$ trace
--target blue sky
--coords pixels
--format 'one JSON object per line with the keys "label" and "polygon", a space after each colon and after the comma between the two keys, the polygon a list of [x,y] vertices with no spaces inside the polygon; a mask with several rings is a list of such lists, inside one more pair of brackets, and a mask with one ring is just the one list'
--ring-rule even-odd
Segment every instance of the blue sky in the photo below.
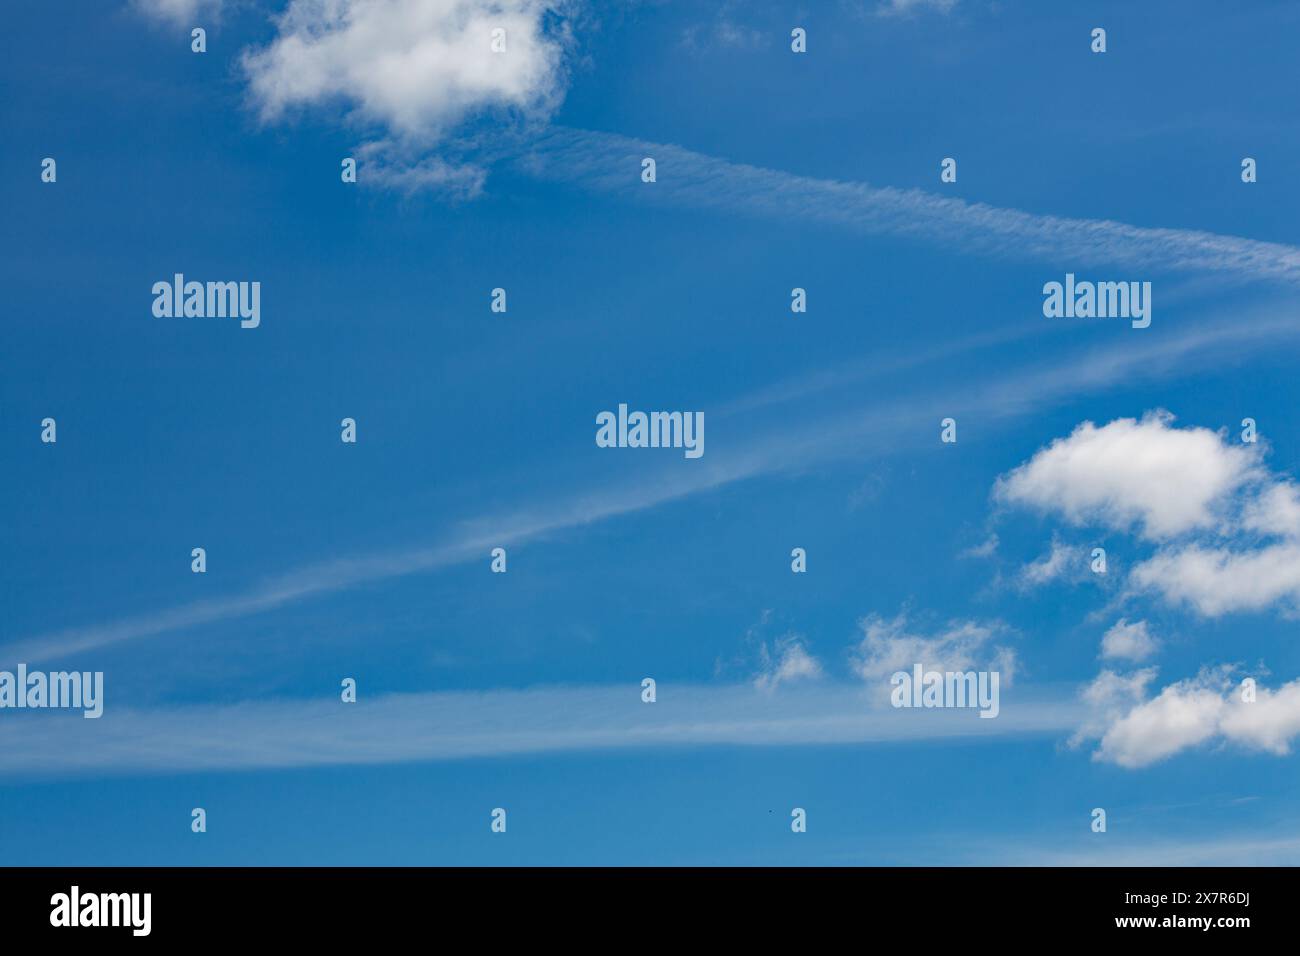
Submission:
{"label": "blue sky", "polygon": [[[711,4],[373,3],[322,4],[142,0],[13,9],[4,49],[5,321],[0,324],[4,521],[0,666],[104,671],[105,714],[0,710],[0,862],[15,864],[535,864],[1284,863],[1300,859],[1293,738],[1299,733],[1300,427],[1295,420],[1297,120],[1289,68],[1300,12],[1289,5],[942,3]],[[890,709],[887,673],[914,661],[1004,673],[1000,716]],[[618,406],[705,412],[706,453],[596,447],[594,418]],[[174,275],[261,282],[261,323],[153,316],[151,286]],[[1065,277],[1152,282],[1152,322],[1043,316],[1043,284]],[[508,22],[507,52],[492,60],[480,26]],[[361,157],[357,184],[341,182],[340,160]],[[207,549],[207,573],[190,573],[191,548]],[[1107,574],[1088,570],[1092,548],[1107,549]],[[808,573],[791,573],[791,548],[807,549]],[[508,573],[489,570],[494,546],[508,549]],[[506,834],[489,831],[492,808],[508,810]],[[957,182],[939,182],[942,158],[958,160]],[[340,442],[341,418],[357,420],[358,442]],[[190,832],[191,808],[207,810],[208,832]],[[1241,182],[1242,157],[1258,160],[1258,182]],[[1262,689],[1253,705],[1238,700],[1246,676]],[[793,287],[807,289],[808,312],[790,312]],[[957,443],[940,442],[942,418],[957,419]],[[358,702],[339,701],[342,678],[357,680]],[[808,53],[790,51],[792,28],[807,30]],[[192,27],[207,29],[207,52],[191,53]],[[1106,53],[1089,51],[1092,28],[1107,29]],[[508,290],[508,312],[489,310],[494,287]],[[1244,417],[1258,421],[1259,442],[1240,441]],[[807,810],[807,833],[790,831],[793,807]],[[1107,809],[1107,833],[1090,831],[1094,807]],[[41,443],[43,418],[57,420],[57,443]],[[656,703],[641,703],[642,678],[657,680]]]}

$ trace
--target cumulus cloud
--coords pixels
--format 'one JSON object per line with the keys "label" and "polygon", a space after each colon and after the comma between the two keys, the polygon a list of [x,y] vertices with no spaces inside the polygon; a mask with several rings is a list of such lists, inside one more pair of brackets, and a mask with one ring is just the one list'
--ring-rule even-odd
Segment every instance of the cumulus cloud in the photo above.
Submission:
{"label": "cumulus cloud", "polygon": [[1265,536],[1277,536],[1300,540],[1300,491],[1294,483],[1287,481],[1274,484],[1268,487],[1245,507],[1242,522],[1245,528]]}
{"label": "cumulus cloud", "polygon": [[1075,525],[1100,525],[1118,530],[1134,530],[1146,539],[1164,540],[1193,530],[1211,528],[1220,520],[1224,499],[1258,475],[1257,455],[1251,446],[1228,446],[1219,434],[1204,428],[1174,428],[1172,415],[1157,411],[1140,419],[1119,419],[1099,428],[1092,422],[1081,423],[1069,437],[1058,439],[997,482],[994,494],[1001,501],[1058,514]]}
{"label": "cumulus cloud", "polygon": [[[547,29],[547,15],[559,10],[559,0],[293,0],[278,21],[278,34],[268,47],[246,53],[243,64],[263,119],[278,120],[287,110],[342,101],[351,103],[359,119],[380,124],[397,136],[436,140],[474,113],[501,107],[527,112],[544,112],[555,105],[562,94],[564,31]],[[493,53],[492,40],[494,29],[504,30],[505,52]]]}
{"label": "cumulus cloud", "polygon": [[976,669],[1000,671],[1002,682],[1010,684],[1017,666],[1015,650],[995,642],[1008,634],[1006,627],[998,622],[953,621],[937,632],[928,635],[914,630],[904,612],[889,620],[873,614],[858,623],[864,635],[852,654],[852,669],[864,680],[873,681],[887,678],[898,671],[910,671],[915,664],[923,664],[928,670],[963,671]]}
{"label": "cumulus cloud", "polygon": [[1102,642],[1102,657],[1108,659],[1123,659],[1139,662],[1152,656],[1158,648],[1159,643],[1150,633],[1146,621],[1138,621],[1131,623],[1122,618],[1104,634]]}
{"label": "cumulus cloud", "polygon": [[[1293,613],[1300,609],[1300,489],[1290,478],[1273,473],[1264,466],[1258,444],[1232,444],[1224,435],[1202,427],[1176,428],[1168,412],[1154,412],[1140,419],[1119,419],[1100,427],[1087,421],[996,481],[993,498],[1003,503],[1030,507],[1078,525],[1088,524],[1132,533],[1159,546],[1153,555],[1134,562],[1128,580],[1128,594],[1149,593],[1206,617],[1280,607]],[[1055,551],[1047,558],[1026,568],[1023,578],[1030,583],[1050,580],[1058,568]]]}
{"label": "cumulus cloud", "polygon": [[1109,727],[1120,719],[1146,697],[1146,687],[1157,675],[1156,668],[1147,668],[1125,675],[1108,669],[1104,670],[1089,684],[1084,687],[1081,696],[1087,707],[1087,716],[1071,740],[1071,746],[1077,746],[1088,740],[1099,739]]}
{"label": "cumulus cloud", "polygon": [[1100,739],[1093,759],[1129,768],[1140,768],[1163,760],[1179,752],[1207,743],[1230,744],[1283,756],[1290,752],[1292,740],[1300,733],[1300,679],[1274,690],[1258,687],[1253,700],[1247,698],[1240,683],[1233,680],[1229,667],[1202,670],[1196,677],[1171,684],[1149,699],[1145,692],[1155,673],[1151,668],[1124,677],[1105,670],[1081,695],[1093,714],[1075,736],[1075,744],[1085,739]]}
{"label": "cumulus cloud", "polygon": [[1276,692],[1260,686],[1256,692],[1256,700],[1252,703],[1243,702],[1240,694],[1231,697],[1221,716],[1221,729],[1225,736],[1249,746],[1278,755],[1290,753],[1290,742],[1300,731],[1300,679],[1281,686]]}
{"label": "cumulus cloud", "polygon": [[1130,768],[1142,767],[1162,760],[1181,750],[1201,744],[1217,734],[1224,705],[1222,694],[1199,680],[1188,680],[1167,686],[1154,698],[1139,704],[1112,724],[1103,735],[1093,759]]}
{"label": "cumulus cloud", "polygon": [[[455,191],[473,190],[476,172],[447,158],[429,159],[429,148],[448,142],[475,119],[486,116],[526,123],[544,121],[560,103],[566,86],[564,59],[570,36],[563,15],[569,0],[293,0],[277,21],[277,35],[267,46],[245,52],[242,61],[253,103],[262,121],[272,123],[299,109],[345,106],[351,123],[378,137],[370,144],[372,160],[378,152],[385,159],[380,171],[385,183],[403,188],[448,187]],[[500,52],[493,49],[494,39],[505,46]]]}
{"label": "cumulus cloud", "polygon": [[1160,552],[1134,566],[1129,583],[1136,589],[1157,593],[1170,603],[1188,606],[1204,617],[1218,617],[1231,612],[1262,611],[1280,602],[1293,612],[1300,603],[1300,542],[1288,542],[1241,550],[1195,545]]}
{"label": "cumulus cloud", "polygon": [[781,683],[821,677],[822,669],[818,661],[808,652],[800,638],[792,636],[777,641],[774,652],[769,652],[766,643],[761,646],[762,669],[754,681],[754,686],[761,690],[775,690]]}
{"label": "cumulus cloud", "polygon": [[[1129,532],[1156,546],[1153,554],[1134,563],[1128,579],[1128,596],[1147,592],[1206,617],[1276,607],[1300,609],[1300,492],[1291,478],[1268,471],[1259,445],[1231,443],[1226,435],[1203,428],[1175,428],[1170,414],[1156,411],[1139,419],[1120,419],[1099,427],[1087,421],[999,479],[993,493],[1000,502],[1031,507],[1073,523]],[[1150,693],[1157,671],[1152,667],[1125,674],[1106,668],[1082,692],[1088,715],[1070,742],[1096,741],[1095,760],[1130,768],[1144,767],[1200,745],[1236,746],[1279,754],[1288,753],[1300,729],[1300,680],[1247,697],[1229,667],[1216,667]],[[1147,661],[1160,647],[1146,622],[1121,619],[1103,635],[1101,655],[1105,660]],[[1059,575],[1056,546],[1045,558],[1027,567],[1025,578],[1048,581]]]}

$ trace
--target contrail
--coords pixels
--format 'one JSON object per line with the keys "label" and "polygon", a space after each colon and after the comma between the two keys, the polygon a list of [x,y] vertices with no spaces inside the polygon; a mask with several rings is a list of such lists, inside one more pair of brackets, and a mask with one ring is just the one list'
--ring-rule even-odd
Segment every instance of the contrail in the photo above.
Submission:
{"label": "contrail", "polygon": [[377,695],[344,705],[330,688],[318,698],[261,700],[150,709],[109,709],[102,720],[64,719],[69,715],[29,712],[0,722],[0,777],[172,773],[459,760],[507,755],[699,746],[772,746],[861,744],[902,740],[987,740],[996,737],[1055,737],[1076,729],[1083,713],[1073,687],[1048,685],[1004,695],[1002,711],[996,720],[981,720],[975,711],[955,708],[905,712],[888,706],[888,687],[826,682],[769,694],[750,685],[660,685],[656,704],[643,704],[638,682],[617,686],[554,685],[535,688]]}
{"label": "contrail", "polygon": [[[1193,230],[1141,227],[1114,221],[1041,215],[919,191],[801,176],[713,157],[676,146],[599,132],[553,127],[539,136],[517,164],[532,176],[645,201],[655,201],[794,222],[820,221],[865,234],[912,239],[958,252],[1005,259],[1041,261],[1071,268],[1111,265],[1160,272],[1207,274],[1247,281],[1300,282],[1300,247]],[[657,182],[641,183],[641,164],[644,157],[655,158]]]}
{"label": "contrail", "polygon": [[[1072,356],[1066,360],[931,395],[901,395],[894,399],[854,405],[760,429],[757,434],[719,434],[707,458],[546,501],[509,513],[482,516],[445,531],[436,544],[305,565],[240,592],[100,624],[70,628],[22,639],[0,647],[0,661],[31,663],[225,620],[238,619],[370,582],[398,578],[484,558],[493,546],[521,545],[586,525],[633,513],[760,476],[796,471],[811,464],[860,454],[862,448],[892,448],[901,437],[927,434],[940,409],[1001,419],[1035,413],[1049,403],[1122,383],[1186,372],[1207,360],[1218,362],[1300,336],[1300,321],[1286,314],[1195,326],[1166,337],[1137,333],[1122,344]],[[777,394],[764,388],[759,404],[799,403],[814,391],[847,385],[846,377],[829,382],[789,383]],[[730,404],[743,412],[757,401],[743,398]],[[986,337],[974,336],[971,347],[979,347]]]}

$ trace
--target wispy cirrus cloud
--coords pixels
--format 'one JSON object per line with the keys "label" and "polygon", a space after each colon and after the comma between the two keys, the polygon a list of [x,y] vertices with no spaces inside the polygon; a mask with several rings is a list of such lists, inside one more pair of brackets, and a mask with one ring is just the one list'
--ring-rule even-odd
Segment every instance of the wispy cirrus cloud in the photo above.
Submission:
{"label": "wispy cirrus cloud", "polygon": [[1243,832],[1231,832],[1208,839],[1192,839],[1142,835],[1136,839],[1117,838],[1118,834],[1108,834],[1104,840],[1092,839],[1085,843],[1071,843],[1052,839],[1053,835],[1044,834],[1031,842],[1008,839],[970,844],[957,849],[971,865],[1035,866],[1183,867],[1194,866],[1289,866],[1300,864],[1300,835],[1292,830],[1268,834],[1252,828]]}
{"label": "wispy cirrus cloud", "polygon": [[881,16],[898,16],[912,14],[925,10],[931,10],[943,13],[949,13],[957,4],[958,0],[881,0],[876,9],[877,14]]}
{"label": "wispy cirrus cloud", "polygon": [[657,703],[641,703],[639,684],[625,686],[556,686],[528,689],[381,695],[345,705],[335,696],[314,700],[288,699],[139,710],[110,707],[99,721],[70,720],[68,713],[28,711],[0,723],[0,776],[85,776],[283,768],[469,759],[506,755],[699,745],[766,746],[858,744],[902,740],[988,739],[997,736],[1051,736],[1077,723],[1080,708],[1067,695],[1047,688],[1005,706],[997,720],[981,720],[973,710],[895,710],[859,685],[831,684],[785,687],[776,695],[748,684],[716,686],[659,684]]}
{"label": "wispy cirrus cloud", "polygon": [[[994,421],[1040,413],[1047,404],[1122,382],[1129,384],[1173,373],[1185,374],[1206,362],[1218,362],[1235,350],[1258,350],[1300,336],[1300,321],[1282,314],[1243,326],[1236,322],[1195,327],[1173,335],[1102,348],[1071,359],[926,396],[902,395],[898,398],[804,413],[805,399],[824,385],[791,383],[780,391],[792,399],[773,398],[773,390],[763,388],[764,406],[795,409],[793,420],[759,420],[756,429],[739,421],[752,418],[735,410],[736,430],[725,429],[711,440],[709,455],[685,469],[677,466],[603,485],[596,484],[571,495],[538,501],[510,512],[484,515],[438,533],[433,543],[305,565],[223,597],[199,601],[120,619],[21,638],[0,646],[0,659],[12,662],[44,660],[261,613],[370,582],[390,580],[483,558],[493,546],[519,545],[761,476],[796,472],[815,463],[848,458],[933,437],[940,416],[954,409]],[[835,389],[850,383],[852,377],[836,378]],[[742,399],[732,405],[743,410],[753,404]]]}
{"label": "wispy cirrus cloud", "polygon": [[195,18],[201,15],[215,15],[220,13],[223,7],[223,0],[130,0],[131,6],[143,14],[179,26],[196,26]]}
{"label": "wispy cirrus cloud", "polygon": [[[607,133],[552,127],[540,135],[518,165],[535,175],[646,202],[659,202],[786,221],[817,222],[864,234],[894,236],[935,245],[963,254],[1054,263],[1073,269],[1101,265],[1201,276],[1206,273],[1241,281],[1300,282],[1300,247],[1193,230],[1143,227],[1112,221],[1042,215],[920,191],[810,177],[729,161],[676,146]],[[640,183],[640,163],[645,156],[657,160],[657,183]]]}

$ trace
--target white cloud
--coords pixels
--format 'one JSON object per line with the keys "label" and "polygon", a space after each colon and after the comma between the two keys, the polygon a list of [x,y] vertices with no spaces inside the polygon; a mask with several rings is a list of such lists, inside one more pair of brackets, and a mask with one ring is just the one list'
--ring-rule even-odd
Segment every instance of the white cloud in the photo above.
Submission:
{"label": "white cloud", "polygon": [[1142,767],[1164,759],[1179,751],[1205,742],[1217,734],[1224,704],[1221,693],[1196,681],[1184,681],[1166,687],[1153,699],[1139,704],[1112,724],[1102,737],[1095,759],[1129,768]]}
{"label": "white cloud", "polygon": [[[1185,606],[1208,618],[1234,612],[1262,611],[1279,604],[1291,612],[1300,607],[1300,488],[1288,478],[1268,472],[1257,445],[1233,444],[1222,435],[1204,428],[1174,428],[1170,414],[1158,411],[1139,420],[1122,418],[1100,427],[1086,421],[995,483],[995,499],[1054,513],[1075,524],[1097,524],[1113,530],[1130,531],[1163,545],[1154,555],[1134,562],[1128,581],[1129,594],[1152,592],[1171,604]],[[1049,557],[1027,568],[1023,579],[1030,583],[1050,579],[1057,567],[1055,548]]]}
{"label": "white cloud", "polygon": [[1071,739],[1070,744],[1075,747],[1087,740],[1100,738],[1110,726],[1145,698],[1147,685],[1157,676],[1156,668],[1146,668],[1127,675],[1122,675],[1108,669],[1104,670],[1090,683],[1084,687],[1081,696],[1087,707],[1088,715]]}
{"label": "white cloud", "polygon": [[797,680],[817,678],[822,675],[821,665],[806,649],[799,637],[788,637],[776,642],[775,655],[770,654],[765,643],[761,647],[762,669],[754,681],[754,685],[761,690],[775,690],[780,684]]}
{"label": "white cloud", "polygon": [[223,0],[132,0],[132,5],[143,14],[167,21],[173,24],[190,26],[197,25],[196,18],[201,15],[216,14],[220,12]]}
{"label": "white cloud", "polygon": [[928,635],[913,631],[905,612],[889,620],[877,615],[868,616],[858,623],[864,634],[852,657],[853,670],[866,681],[885,680],[897,671],[910,671],[915,664],[922,664],[927,670],[964,671],[975,669],[1000,671],[1002,683],[1011,684],[1017,664],[1015,650],[995,643],[1008,632],[1000,622],[953,621],[937,633]]}
{"label": "white cloud", "polygon": [[1198,676],[1166,686],[1154,697],[1146,700],[1146,688],[1154,675],[1153,668],[1125,677],[1104,670],[1082,695],[1092,714],[1072,740],[1101,739],[1093,759],[1129,768],[1145,767],[1187,749],[1211,742],[1234,744],[1279,755],[1289,754],[1292,740],[1300,733],[1300,680],[1295,680],[1274,691],[1257,686],[1255,700],[1245,701],[1240,686],[1227,667],[1203,670]]}
{"label": "white cloud", "polygon": [[[264,122],[275,122],[294,109],[347,104],[356,124],[384,130],[381,140],[397,153],[406,148],[427,148],[445,139],[466,121],[489,112],[532,120],[545,119],[561,100],[565,85],[563,58],[569,35],[556,14],[568,5],[562,0],[293,0],[277,20],[278,34],[267,47],[246,52],[242,61],[254,102]],[[505,52],[492,52],[493,30],[505,30]]]}
{"label": "white cloud", "polygon": [[999,536],[995,533],[993,533],[981,543],[965,550],[960,553],[958,557],[969,558],[986,558],[991,556],[997,551],[999,544]]}
{"label": "white cloud", "polygon": [[1049,583],[1068,574],[1073,563],[1077,569],[1080,553],[1077,548],[1066,546],[1054,538],[1050,549],[1045,555],[1023,567],[1020,574],[1021,584],[1030,588]]}
{"label": "white cloud", "polygon": [[1165,539],[1197,529],[1211,528],[1219,521],[1225,498],[1257,475],[1257,456],[1249,446],[1229,446],[1217,433],[1203,428],[1176,429],[1169,413],[1152,413],[1139,420],[1121,418],[1099,428],[1091,422],[1082,423],[1068,436],[1037,452],[1030,460],[999,479],[994,494],[1000,500],[1059,514],[1074,525],[1099,524],[1118,530],[1134,530],[1148,539]]}
{"label": "white cloud", "polygon": [[1300,489],[1293,483],[1286,481],[1272,485],[1247,505],[1244,511],[1242,523],[1245,528],[1266,536],[1278,536],[1300,540]]}
{"label": "white cloud", "polygon": [[1102,656],[1107,659],[1125,659],[1137,662],[1147,659],[1155,653],[1160,643],[1150,634],[1146,621],[1129,622],[1122,618],[1105,633],[1102,642]]}
{"label": "white cloud", "polygon": [[1253,747],[1279,755],[1290,753],[1290,742],[1300,731],[1300,679],[1284,685],[1275,692],[1263,687],[1257,687],[1255,702],[1249,703],[1242,701],[1239,693],[1230,696],[1228,705],[1222,715],[1222,732],[1229,738]]}
{"label": "white cloud", "polygon": [[[245,58],[255,101],[265,119],[278,119],[287,109],[348,102],[356,120],[387,127],[386,139],[413,149],[397,158],[413,162],[422,158],[410,143],[436,140],[472,114],[501,109],[539,121],[549,117],[565,89],[564,51],[570,46],[566,15],[579,5],[571,0],[292,0],[273,43]],[[1205,273],[1300,282],[1300,248],[1190,230],[1139,227],[1117,222],[1035,215],[910,189],[877,188],[865,183],[821,180],[721,160],[671,145],[582,130],[550,130],[523,159],[526,170],[626,195],[627,170],[638,168],[642,156],[653,155],[674,174],[661,179],[652,199],[785,219],[789,216],[847,226],[861,232],[920,238],[975,254],[1173,270],[1200,276]],[[477,35],[484,24],[507,21],[509,51],[485,66],[487,43]],[[949,0],[900,0],[889,5],[901,12],[925,4],[947,10]],[[733,43],[741,34],[725,30]]]}
{"label": "white cloud", "polygon": [[1129,583],[1138,590],[1154,591],[1170,603],[1187,605],[1205,617],[1216,617],[1233,612],[1262,611],[1279,602],[1294,610],[1300,603],[1300,542],[1285,542],[1254,549],[1234,550],[1196,545],[1161,552],[1134,566]]}
{"label": "white cloud", "polygon": [[[391,153],[390,168],[428,158],[420,150],[472,115],[500,108],[542,122],[563,97],[566,81],[563,59],[570,37],[564,22],[548,15],[578,6],[571,0],[291,0],[274,41],[244,58],[254,101],[266,121],[277,120],[289,109],[347,102],[357,120],[388,129],[378,141]],[[1112,221],[1043,216],[908,189],[878,188],[865,183],[817,179],[725,161],[672,145],[583,130],[553,130],[524,155],[521,165],[528,171],[626,195],[627,170],[652,154],[674,173],[654,189],[654,199],[786,219],[792,217],[846,226],[860,232],[919,238],[975,254],[1173,270],[1198,275],[1209,273],[1300,282],[1300,248],[1190,230],[1139,227]],[[483,24],[504,20],[518,29],[507,35],[512,45],[496,66],[486,67],[478,34]],[[904,13],[926,6],[947,11],[956,0],[888,0],[877,12]],[[183,7],[207,0],[138,0],[147,8]],[[733,26],[720,31],[723,42],[743,42],[747,33]],[[424,173],[422,184],[441,184],[441,173]],[[416,179],[388,180],[407,189]]]}

